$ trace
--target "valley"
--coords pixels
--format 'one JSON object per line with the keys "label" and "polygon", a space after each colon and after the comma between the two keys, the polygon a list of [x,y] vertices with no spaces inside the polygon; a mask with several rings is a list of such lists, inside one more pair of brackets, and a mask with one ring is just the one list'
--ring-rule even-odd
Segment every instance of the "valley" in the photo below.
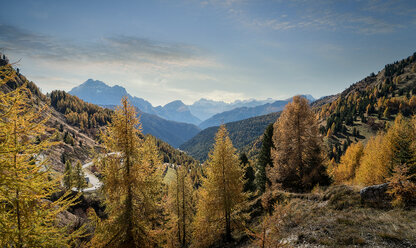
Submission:
{"label": "valley", "polygon": [[3,1],[0,10],[0,248],[333,248],[371,247],[390,248],[416,248],[416,51],[416,2],[412,0],[306,1],[229,0],[117,1],[73,1]]}

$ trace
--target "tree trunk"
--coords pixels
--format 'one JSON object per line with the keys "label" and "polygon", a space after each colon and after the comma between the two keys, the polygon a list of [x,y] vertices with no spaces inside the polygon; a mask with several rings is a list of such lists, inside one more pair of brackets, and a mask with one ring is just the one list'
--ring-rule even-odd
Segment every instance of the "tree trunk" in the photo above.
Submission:
{"label": "tree trunk", "polygon": [[182,243],[182,247],[186,247],[186,215],[185,198],[185,174],[183,174],[182,177],[182,197],[183,195],[182,204],[182,211],[183,215],[182,218],[183,232]]}
{"label": "tree trunk", "polygon": [[177,207],[178,221],[177,226],[178,224],[178,243],[181,243],[181,233],[180,218],[180,210],[179,193],[179,182],[180,184],[179,176],[179,172],[177,167],[176,169],[176,177],[177,181],[176,186],[176,203]]}
{"label": "tree trunk", "polygon": [[[17,219],[18,235],[18,243],[17,247],[21,248],[23,245],[21,225],[21,218],[20,205],[19,198],[20,200],[19,188],[17,188],[16,191],[16,215]],[[14,159],[13,161],[16,173],[15,174],[16,180],[17,180],[19,176],[17,172],[17,147],[17,124],[15,120],[14,123],[14,147],[15,151],[14,152]]]}

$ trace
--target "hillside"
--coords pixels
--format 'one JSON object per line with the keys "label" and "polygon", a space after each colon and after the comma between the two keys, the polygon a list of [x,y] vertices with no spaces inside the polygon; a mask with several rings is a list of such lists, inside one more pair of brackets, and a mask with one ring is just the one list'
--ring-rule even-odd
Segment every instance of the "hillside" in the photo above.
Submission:
{"label": "hillside", "polygon": [[[281,202],[275,211],[281,214],[270,218],[267,228],[276,228],[275,236],[269,237],[270,240],[276,239],[287,243],[287,247],[411,247],[415,247],[416,237],[416,212],[415,208],[407,209],[386,209],[374,208],[362,203],[358,188],[344,185],[338,185],[325,188],[320,188],[311,193],[300,194],[290,193],[282,191],[274,194]],[[257,217],[254,222],[255,230],[261,230],[261,221]],[[251,248],[258,247],[250,241],[238,247]]]}
{"label": "hillside", "polygon": [[410,116],[416,114],[416,53],[407,58],[387,65],[377,74],[373,73],[364,79],[352,85],[341,93],[323,98],[313,103],[312,106],[318,114],[321,125],[321,133],[327,137],[326,139],[330,153],[330,158],[334,158],[337,161],[351,142],[363,141],[364,143],[371,137],[391,123],[399,112],[405,116]]}
{"label": "hillside", "polygon": [[[54,141],[62,141],[43,153],[48,157],[53,169],[59,172],[63,172],[64,168],[64,162],[68,159],[74,161],[79,160],[83,163],[91,159],[91,149],[100,147],[97,141],[99,129],[105,126],[110,121],[113,111],[84,101],[63,91],[54,91],[46,95],[42,94],[36,84],[30,81],[18,72],[17,76],[11,80],[4,86],[0,90],[8,92],[13,90],[17,87],[26,84],[31,91],[39,108],[45,105],[50,106],[44,116],[49,116],[47,123],[48,131],[48,135],[52,135]],[[199,131],[197,127],[193,125],[168,121],[154,115],[142,113],[142,118],[143,126],[153,126],[153,128],[148,128],[149,132],[143,132],[146,134],[153,132],[165,136],[176,146]],[[181,152],[162,140],[156,140],[164,162],[180,163],[185,162],[191,163],[195,162],[193,158]],[[9,70],[14,70],[11,65],[7,65]],[[0,63],[5,63],[5,60],[0,59]]]}
{"label": "hillside", "polygon": [[[47,135],[43,136],[37,137],[40,141],[49,137],[53,141],[60,142],[49,149],[42,152],[43,156],[48,157],[48,161],[54,171],[63,172],[65,161],[69,159],[74,162],[79,160],[83,163],[90,159],[90,151],[97,146],[93,136],[93,132],[83,132],[78,126],[74,125],[67,119],[65,115],[58,111],[53,107],[49,107],[43,114],[47,120],[46,124],[47,130]],[[49,95],[42,94],[37,86],[20,73],[15,71],[10,64],[5,66],[7,70],[16,72],[16,76],[9,80],[0,90],[4,92],[10,92],[23,85],[26,84],[31,91],[35,108],[39,109],[45,106],[50,106],[51,99],[50,99]],[[0,63],[5,63],[5,59],[0,59]]]}
{"label": "hillside", "polygon": [[[234,146],[239,150],[255,142],[263,133],[266,127],[271,123],[275,122],[279,115],[279,113],[272,113],[267,115],[259,116],[243,120],[229,123],[225,124],[230,136]],[[180,146],[180,149],[185,151],[192,156],[197,159],[201,161],[205,161],[207,159],[209,151],[213,146],[215,134],[218,130],[218,126],[214,127],[211,127],[204,130],[199,133],[194,137]]]}

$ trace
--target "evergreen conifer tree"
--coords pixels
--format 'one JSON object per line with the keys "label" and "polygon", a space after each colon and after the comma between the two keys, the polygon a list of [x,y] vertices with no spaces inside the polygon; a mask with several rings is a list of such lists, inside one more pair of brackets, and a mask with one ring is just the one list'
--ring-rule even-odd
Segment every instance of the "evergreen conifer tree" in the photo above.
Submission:
{"label": "evergreen conifer tree", "polygon": [[85,174],[82,168],[82,165],[80,161],[77,161],[73,175],[73,181],[74,185],[79,192],[83,192],[81,191],[88,186],[87,185],[85,178]]}
{"label": "evergreen conifer tree", "polygon": [[267,180],[266,171],[266,167],[269,166],[273,166],[273,161],[271,155],[271,149],[274,148],[273,139],[272,141],[273,133],[273,124],[270,124],[266,129],[263,135],[261,148],[256,166],[255,182],[258,190],[261,193],[265,192]]}
{"label": "evergreen conifer tree", "polygon": [[73,179],[73,171],[72,164],[70,160],[66,160],[65,164],[65,168],[63,180],[64,186],[67,190],[71,190],[74,184]]}

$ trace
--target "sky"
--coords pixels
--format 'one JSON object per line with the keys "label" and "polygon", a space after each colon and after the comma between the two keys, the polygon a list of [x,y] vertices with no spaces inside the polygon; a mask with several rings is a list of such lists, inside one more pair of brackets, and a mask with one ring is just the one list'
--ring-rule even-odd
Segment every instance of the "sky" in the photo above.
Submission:
{"label": "sky", "polygon": [[315,98],[338,93],[373,72],[377,73],[384,65],[409,56],[416,52],[416,1],[353,0],[266,0],[198,0],[113,1],[99,0],[79,1],[43,0],[33,1],[4,1],[0,10],[0,48],[28,79],[36,83],[44,93],[59,89],[67,91],[91,78],[110,84],[124,86],[130,94],[148,100],[155,106],[179,99],[188,104],[202,98],[227,101],[250,99],[285,99],[297,94],[312,94]]}

